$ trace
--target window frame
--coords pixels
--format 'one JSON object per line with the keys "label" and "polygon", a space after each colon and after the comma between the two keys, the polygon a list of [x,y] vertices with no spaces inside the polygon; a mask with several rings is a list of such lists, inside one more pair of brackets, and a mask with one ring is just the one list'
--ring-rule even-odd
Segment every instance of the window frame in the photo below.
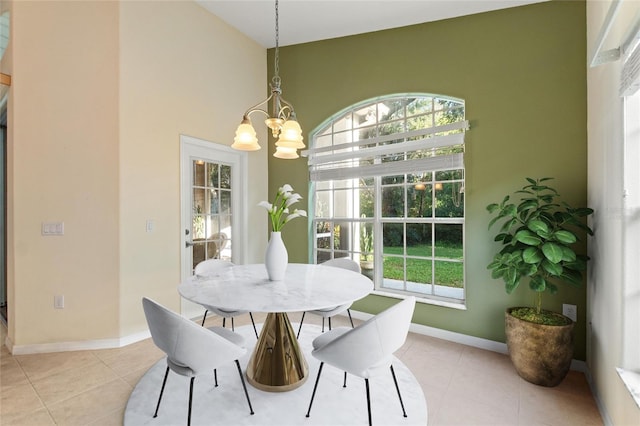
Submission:
{"label": "window frame", "polygon": [[[361,255],[361,247],[356,240],[360,228],[357,224],[368,223],[372,224],[375,259],[373,273],[374,293],[394,297],[416,296],[420,301],[460,309],[466,309],[466,271],[464,251],[465,245],[465,217],[464,212],[466,201],[464,194],[465,178],[463,161],[462,165],[446,170],[461,171],[461,176],[450,181],[436,179],[436,174],[443,169],[426,170],[422,173],[430,175],[429,184],[454,182],[460,185],[460,196],[462,203],[462,215],[458,217],[435,217],[436,203],[431,203],[432,214],[427,217],[411,217],[407,215],[408,207],[408,188],[416,181],[408,182],[407,175],[414,175],[412,171],[405,173],[403,179],[404,213],[403,217],[383,217],[381,209],[383,199],[382,195],[384,174],[365,178],[373,180],[374,202],[374,213],[372,217],[355,217],[354,211],[347,217],[337,217],[332,209],[327,216],[317,216],[316,207],[319,193],[327,192],[333,195],[336,191],[335,182],[341,182],[336,178],[326,180],[311,177],[309,187],[309,248],[310,264],[336,257],[347,256],[356,259]],[[402,289],[395,289],[385,286],[383,274],[383,257],[400,257],[404,261],[417,257],[407,253],[407,238],[403,237],[402,254],[385,254],[383,248],[383,228],[385,223],[402,223],[405,230],[407,224],[424,223],[431,227],[431,252],[428,256],[416,258],[431,262],[431,277],[436,275],[435,264],[442,261],[462,264],[461,273],[462,287],[455,297],[445,296],[434,291],[437,284],[433,279],[427,284],[431,289],[429,294],[407,290],[407,270],[405,262],[403,270],[404,276]],[[433,106],[439,101],[449,102],[462,112],[462,119],[453,122],[455,128],[461,128],[460,123],[466,123],[463,130],[468,129],[468,122],[464,121],[465,102],[461,99],[447,96],[422,93],[412,94],[396,94],[374,98],[355,104],[336,113],[326,120],[310,133],[311,149],[302,153],[309,156],[310,171],[315,160],[309,152],[315,150],[317,138],[325,138],[338,133],[342,134],[358,129],[355,127],[336,131],[334,125],[338,120],[365,108],[379,105],[384,102],[400,99],[404,101],[410,98],[429,98]],[[457,224],[461,226],[461,258],[439,257],[435,255],[435,229],[438,224]],[[434,133],[440,129],[434,118],[431,125],[417,130],[392,133],[385,136],[377,136],[373,139],[400,139],[405,141],[414,135]],[[335,249],[335,232],[337,224],[348,225],[347,237],[351,242],[346,249]],[[322,248],[318,242],[318,224],[324,222],[332,224],[327,232],[329,248]],[[351,193],[352,200],[362,178],[352,177],[343,180],[352,182],[348,189]],[[360,146],[370,143],[369,139],[356,140],[339,146]],[[333,142],[317,151],[332,151],[331,146],[339,145]],[[436,194],[435,186],[430,186],[431,196]],[[462,157],[464,153],[464,135],[462,135]],[[432,117],[439,112],[432,108]],[[328,188],[318,188],[318,185],[326,186],[329,181]],[[376,125],[387,124],[376,120]],[[432,140],[424,139],[428,143]]]}

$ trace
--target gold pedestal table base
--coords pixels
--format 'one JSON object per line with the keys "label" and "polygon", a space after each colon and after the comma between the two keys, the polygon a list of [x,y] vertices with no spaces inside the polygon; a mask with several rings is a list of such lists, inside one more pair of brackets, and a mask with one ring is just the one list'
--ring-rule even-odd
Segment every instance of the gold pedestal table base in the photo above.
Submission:
{"label": "gold pedestal table base", "polygon": [[290,391],[302,385],[308,377],[308,365],[300,348],[293,329],[286,313],[268,313],[258,341],[247,367],[246,374],[249,382],[255,387],[264,391],[277,392]]}

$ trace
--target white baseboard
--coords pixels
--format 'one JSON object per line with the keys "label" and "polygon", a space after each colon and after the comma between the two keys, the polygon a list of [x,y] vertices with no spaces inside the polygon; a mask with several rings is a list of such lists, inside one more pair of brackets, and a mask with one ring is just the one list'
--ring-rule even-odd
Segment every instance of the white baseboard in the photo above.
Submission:
{"label": "white baseboard", "polygon": [[[24,345],[14,345],[7,335],[5,343],[10,352],[15,355],[34,354],[41,353],[119,348],[151,337],[148,329],[146,331],[112,339],[91,340]],[[508,354],[507,345],[503,343],[436,328],[418,324],[411,324],[410,331],[419,334],[504,354]],[[572,370],[588,373],[585,361],[573,360],[571,366]],[[371,318],[372,314],[351,310],[352,317],[365,321]],[[184,315],[192,319],[201,318],[203,312],[201,307],[199,310],[190,310]]]}
{"label": "white baseboard", "polygon": [[14,345],[7,335],[5,343],[10,352],[14,355],[36,354],[43,353],[60,352],[86,350],[93,350],[119,348],[145,339],[150,337],[149,330],[137,333],[119,338],[78,341],[61,342],[37,344],[21,345]]}

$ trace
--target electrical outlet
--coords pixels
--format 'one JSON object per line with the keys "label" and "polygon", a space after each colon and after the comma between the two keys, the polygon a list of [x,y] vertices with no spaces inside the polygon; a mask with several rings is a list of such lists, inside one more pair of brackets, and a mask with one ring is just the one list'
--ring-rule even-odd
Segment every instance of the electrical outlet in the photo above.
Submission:
{"label": "electrical outlet", "polygon": [[576,305],[568,304],[563,304],[563,315],[569,317],[573,322],[577,322],[577,307]]}
{"label": "electrical outlet", "polygon": [[57,309],[63,309],[64,307],[64,295],[57,295],[55,296],[54,297],[54,308]]}

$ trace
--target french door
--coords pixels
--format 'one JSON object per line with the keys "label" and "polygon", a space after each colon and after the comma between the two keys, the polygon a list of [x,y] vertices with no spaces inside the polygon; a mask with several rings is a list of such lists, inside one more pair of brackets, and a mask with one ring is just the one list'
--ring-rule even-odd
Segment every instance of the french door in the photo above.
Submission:
{"label": "french door", "polygon": [[[199,139],[182,135],[181,140],[181,267],[182,281],[192,275],[195,264],[208,259],[221,259],[239,263],[244,261],[244,248],[246,244],[244,240],[243,208],[247,192],[245,187],[246,159],[245,153],[235,151],[228,147]],[[184,314],[198,316],[197,307],[189,302],[183,300],[182,309]]]}

